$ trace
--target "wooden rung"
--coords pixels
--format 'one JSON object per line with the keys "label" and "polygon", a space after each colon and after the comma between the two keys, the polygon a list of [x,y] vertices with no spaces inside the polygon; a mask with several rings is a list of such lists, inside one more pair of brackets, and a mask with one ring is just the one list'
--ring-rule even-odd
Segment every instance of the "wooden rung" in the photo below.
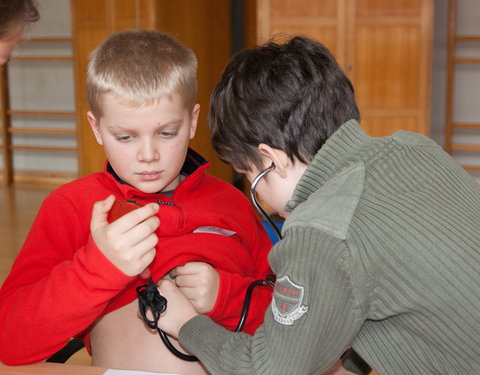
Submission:
{"label": "wooden rung", "polygon": [[55,177],[72,178],[76,178],[78,173],[72,172],[59,171],[39,170],[38,170],[16,169],[15,174],[18,176],[28,176],[33,177],[31,176],[40,177]]}
{"label": "wooden rung", "polygon": [[451,126],[454,128],[475,129],[480,129],[480,123],[453,123]]}
{"label": "wooden rung", "polygon": [[456,144],[452,145],[452,147],[453,150],[474,151],[480,151],[480,145],[462,144]]}
{"label": "wooden rung", "polygon": [[455,58],[454,61],[455,63],[462,64],[480,64],[480,58]]}
{"label": "wooden rung", "polygon": [[9,61],[72,61],[74,57],[68,56],[12,56]]}
{"label": "wooden rung", "polygon": [[12,150],[18,150],[39,151],[43,151],[62,152],[77,152],[77,148],[75,147],[64,147],[42,146],[37,146],[11,145],[9,148]]}
{"label": "wooden rung", "polygon": [[65,37],[55,37],[47,38],[49,37],[45,38],[28,38],[22,39],[21,38],[20,43],[62,43],[71,42],[73,38]]}
{"label": "wooden rung", "polygon": [[480,166],[470,166],[462,165],[462,168],[468,171],[473,172],[480,172]]}
{"label": "wooden rung", "polygon": [[468,41],[476,42],[480,42],[480,35],[458,35],[455,37],[455,41],[460,42],[470,42]]}
{"label": "wooden rung", "polygon": [[21,183],[29,183],[40,184],[44,183],[51,184],[53,183],[57,185],[66,183],[78,177],[77,172],[50,171],[46,170],[23,170],[16,169],[14,173],[13,178],[14,182]]}
{"label": "wooden rung", "polygon": [[77,134],[75,130],[67,129],[57,129],[37,128],[9,128],[8,131],[10,133],[34,134],[56,134],[73,135]]}
{"label": "wooden rung", "polygon": [[15,115],[36,116],[41,116],[60,117],[64,117],[75,116],[75,112],[73,111],[38,111],[18,110],[7,110],[8,115]]}

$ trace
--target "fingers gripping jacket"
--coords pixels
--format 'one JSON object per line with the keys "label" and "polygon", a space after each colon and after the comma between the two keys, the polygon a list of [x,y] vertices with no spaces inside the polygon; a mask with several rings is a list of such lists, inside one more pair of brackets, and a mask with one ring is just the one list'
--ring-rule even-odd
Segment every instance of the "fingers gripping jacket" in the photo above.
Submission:
{"label": "fingers gripping jacket", "polygon": [[[165,333],[158,328],[158,321],[161,315],[167,309],[167,301],[165,297],[161,296],[152,278],[149,277],[147,283],[136,288],[138,298],[139,312],[145,324],[151,329],[157,329],[161,339],[168,349],[177,357],[186,361],[198,361],[197,357],[185,354],[179,351],[173,346]],[[108,215],[108,221],[111,222],[128,213],[142,206],[142,205],[134,200],[122,200],[120,201],[115,201]],[[147,317],[148,310],[151,314],[152,320]],[[141,276],[145,274],[149,274],[149,272],[144,271]]]}

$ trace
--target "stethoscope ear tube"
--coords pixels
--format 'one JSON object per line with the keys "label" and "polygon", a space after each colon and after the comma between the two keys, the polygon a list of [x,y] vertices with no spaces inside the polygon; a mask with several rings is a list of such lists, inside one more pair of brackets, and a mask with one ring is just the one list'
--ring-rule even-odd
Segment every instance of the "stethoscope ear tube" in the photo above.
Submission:
{"label": "stethoscope ear tube", "polygon": [[269,224],[271,226],[279,240],[283,239],[282,238],[281,232],[275,224],[271,218],[261,206],[258,201],[255,192],[256,187],[260,180],[267,174],[271,171],[275,169],[275,165],[273,162],[269,167],[260,172],[251,183],[250,194],[252,203],[255,207]]}

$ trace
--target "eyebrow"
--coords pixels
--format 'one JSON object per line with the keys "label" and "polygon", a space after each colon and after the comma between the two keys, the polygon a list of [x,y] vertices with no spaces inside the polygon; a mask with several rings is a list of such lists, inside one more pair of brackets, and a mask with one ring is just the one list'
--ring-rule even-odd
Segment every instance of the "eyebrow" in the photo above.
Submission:
{"label": "eyebrow", "polygon": [[[168,128],[173,126],[174,127],[178,127],[184,122],[180,119],[176,119],[178,120],[169,121],[168,123],[164,124],[157,123],[155,126],[158,129]],[[123,131],[127,131],[132,130],[132,128],[124,126],[125,125],[116,124],[112,124],[108,126],[108,127],[115,130]]]}

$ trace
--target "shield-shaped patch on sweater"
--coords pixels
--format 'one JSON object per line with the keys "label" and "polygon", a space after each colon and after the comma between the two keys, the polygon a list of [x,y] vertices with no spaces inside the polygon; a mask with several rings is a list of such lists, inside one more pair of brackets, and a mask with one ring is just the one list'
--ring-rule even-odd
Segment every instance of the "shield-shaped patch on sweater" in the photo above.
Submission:
{"label": "shield-shaped patch on sweater", "polygon": [[296,284],[291,281],[288,276],[284,276],[276,281],[274,292],[273,300],[271,305],[274,318],[278,323],[286,325],[292,325],[295,321],[304,315],[307,311],[309,307],[302,305],[304,294],[304,287]]}

